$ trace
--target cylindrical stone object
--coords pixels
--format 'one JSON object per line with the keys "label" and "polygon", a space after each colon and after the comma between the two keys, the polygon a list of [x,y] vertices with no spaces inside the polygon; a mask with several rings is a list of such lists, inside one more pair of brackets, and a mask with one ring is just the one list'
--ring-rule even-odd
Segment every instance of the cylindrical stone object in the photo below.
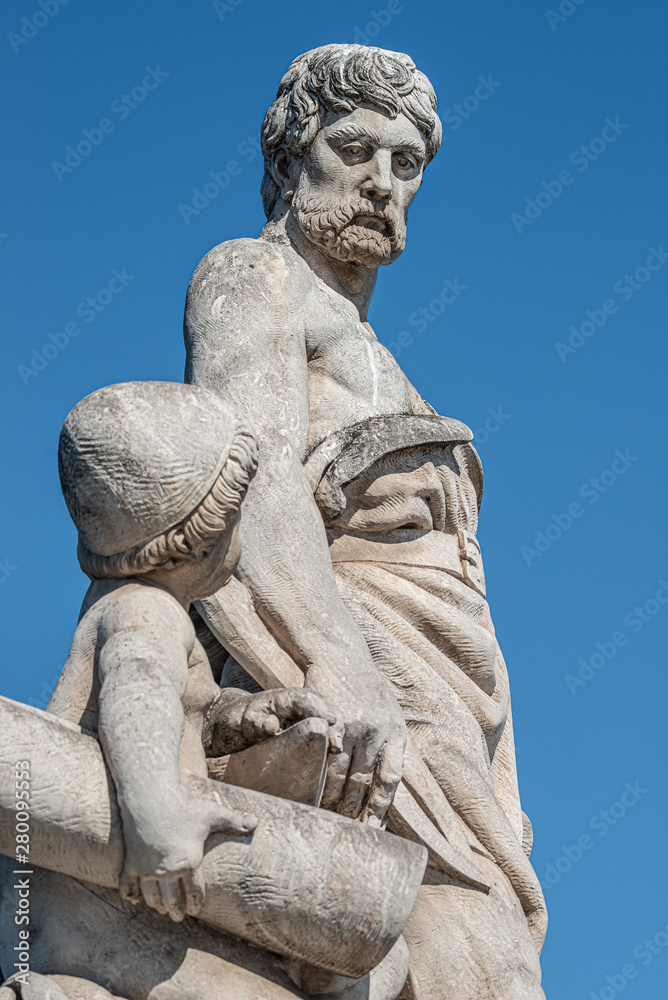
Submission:
{"label": "cylindrical stone object", "polygon": [[[206,842],[203,868],[207,890],[205,905],[198,919],[270,950],[351,978],[362,978],[384,958],[403,930],[412,909],[425,868],[427,853],[423,847],[331,812],[203,778],[184,775],[192,795],[214,799],[258,818],[257,829],[245,838],[212,834]],[[71,723],[37,709],[0,697],[0,854],[16,857],[16,762],[29,763],[30,863],[108,888],[118,888],[124,854],[121,821],[113,782],[98,741]]]}

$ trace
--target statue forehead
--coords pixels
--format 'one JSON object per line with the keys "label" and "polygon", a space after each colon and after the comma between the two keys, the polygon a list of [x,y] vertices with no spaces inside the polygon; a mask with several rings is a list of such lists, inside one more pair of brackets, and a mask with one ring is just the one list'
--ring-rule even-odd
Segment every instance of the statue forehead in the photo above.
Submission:
{"label": "statue forehead", "polygon": [[397,147],[401,146],[413,148],[417,151],[424,153],[426,146],[425,138],[416,126],[401,112],[393,117],[367,104],[361,104],[351,112],[338,112],[328,111],[322,128],[315,140],[329,141],[340,136],[342,140],[367,137],[378,145]]}

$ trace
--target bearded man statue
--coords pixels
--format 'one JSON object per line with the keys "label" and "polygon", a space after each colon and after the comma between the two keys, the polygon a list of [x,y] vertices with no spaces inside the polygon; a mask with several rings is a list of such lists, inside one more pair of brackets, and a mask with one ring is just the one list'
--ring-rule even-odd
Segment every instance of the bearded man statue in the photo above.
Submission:
{"label": "bearded man statue", "polygon": [[[379,266],[393,263],[405,248],[407,212],[442,138],[433,87],[407,55],[366,46],[324,45],[293,60],[261,127],[265,169],[261,192],[268,221],[258,239],[235,239],[215,247],[197,267],[190,284],[185,312],[186,380],[232,398],[259,435],[259,465],[245,503],[243,555],[232,586],[198,605],[200,635],[227,684],[255,689],[284,673],[286,686],[298,674],[306,688],[341,707],[345,726],[342,752],[330,758],[322,806],[357,819],[426,842],[431,860],[405,933],[411,965],[400,996],[414,1000],[540,1000],[539,958],[547,921],[540,885],[528,861],[532,830],[519,805],[507,670],[491,622],[477,532],[483,473],[466,425],[435,414],[377,338],[367,318]],[[310,996],[328,991],[300,983]]]}

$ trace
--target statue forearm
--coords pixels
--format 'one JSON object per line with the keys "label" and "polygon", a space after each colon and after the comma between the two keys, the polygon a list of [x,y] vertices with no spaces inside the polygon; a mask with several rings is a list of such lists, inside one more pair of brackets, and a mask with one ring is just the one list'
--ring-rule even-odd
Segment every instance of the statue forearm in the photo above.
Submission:
{"label": "statue forearm", "polygon": [[[269,631],[305,673],[307,689],[340,708],[345,724],[343,751],[330,762],[324,802],[355,818],[364,811],[370,822],[381,824],[401,775],[406,729],[398,704],[373,663],[367,644],[340,596],[333,571],[323,522],[302,464],[307,452],[311,414],[306,315],[301,308],[311,293],[311,277],[302,264],[286,259],[284,249],[259,241],[255,244],[220,245],[199,267],[190,283],[184,326],[187,351],[186,380],[232,397],[257,432],[260,457],[258,470],[244,503],[242,527],[243,551],[238,573],[253,595],[255,609]],[[293,284],[290,296],[281,294],[288,276]]]}
{"label": "statue forearm", "polygon": [[115,781],[119,803],[127,832],[149,826],[163,815],[165,807],[171,807],[180,790],[179,751],[184,724],[184,714],[179,695],[170,679],[158,665],[144,656],[131,656],[126,652],[105,647],[101,655],[103,680],[100,696],[99,733],[107,761]]}
{"label": "statue forearm", "polygon": [[326,664],[331,667],[349,660],[371,663],[367,646],[339,594],[331,562],[324,526],[299,459],[283,437],[277,433],[273,435],[263,435],[260,467],[245,502],[242,527],[243,549],[239,573],[253,594],[257,610],[269,628],[307,674],[314,665]]}
{"label": "statue forearm", "polygon": [[283,447],[268,450],[266,437],[262,439],[260,468],[245,502],[242,530],[244,547],[240,575],[253,594],[256,609],[269,630],[306,673],[305,688],[341,709],[345,727],[343,752],[331,758],[323,803],[355,818],[363,811],[367,821],[380,826],[400,778],[406,737],[405,725],[398,703],[375,666],[364,637],[342,601],[333,571],[324,526],[299,458],[283,441]]}

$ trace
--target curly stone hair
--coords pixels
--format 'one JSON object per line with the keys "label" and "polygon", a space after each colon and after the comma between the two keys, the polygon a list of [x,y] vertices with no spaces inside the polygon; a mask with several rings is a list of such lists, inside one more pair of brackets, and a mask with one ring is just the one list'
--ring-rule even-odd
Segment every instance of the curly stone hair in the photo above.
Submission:
{"label": "curly stone hair", "polygon": [[307,153],[324,123],[327,112],[350,112],[363,103],[367,103],[393,118],[402,112],[426,138],[426,163],[434,157],[441,143],[442,129],[436,110],[437,102],[435,92],[428,78],[417,70],[412,60],[405,54],[357,44],[330,44],[311,50],[296,58],[291,64],[280,83],[276,100],[266,112],[261,131],[261,141],[265,164],[261,193],[266,217],[270,217],[280,193],[280,188],[275,178],[273,165],[277,152],[286,151],[293,157],[302,157]]}
{"label": "curly stone hair", "polygon": [[91,579],[116,579],[140,575],[158,569],[172,569],[187,561],[198,561],[206,557],[225,533],[231,520],[238,511],[257,468],[258,455],[255,437],[248,423],[238,416],[234,437],[227,460],[213,485],[205,497],[182,522],[150,540],[123,553],[106,556],[95,554],[79,539],[77,554],[81,569]]}

